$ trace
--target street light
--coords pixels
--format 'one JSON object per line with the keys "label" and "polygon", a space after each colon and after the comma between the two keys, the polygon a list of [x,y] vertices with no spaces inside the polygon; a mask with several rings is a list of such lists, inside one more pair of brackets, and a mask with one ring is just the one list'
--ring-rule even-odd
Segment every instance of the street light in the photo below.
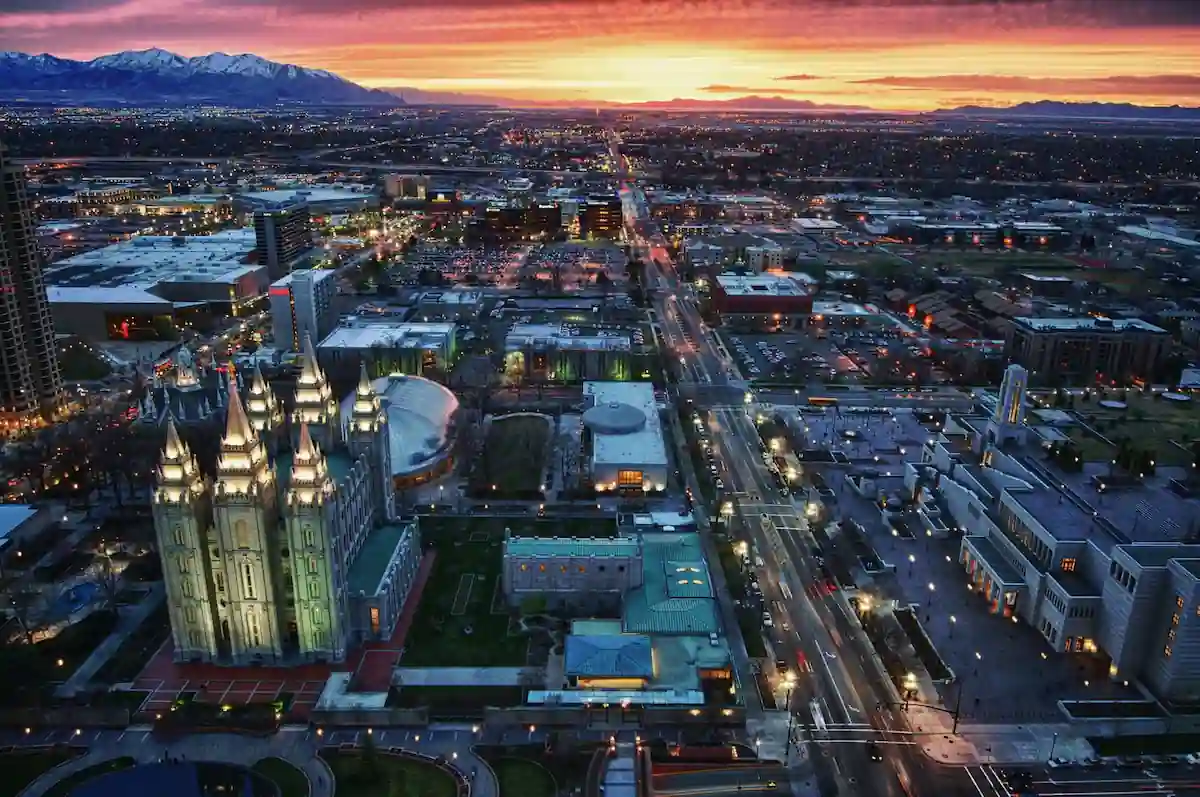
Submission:
{"label": "street light", "polygon": [[956,625],[957,619],[955,615],[950,615],[949,618],[951,624],[949,637],[952,638],[954,629]]}

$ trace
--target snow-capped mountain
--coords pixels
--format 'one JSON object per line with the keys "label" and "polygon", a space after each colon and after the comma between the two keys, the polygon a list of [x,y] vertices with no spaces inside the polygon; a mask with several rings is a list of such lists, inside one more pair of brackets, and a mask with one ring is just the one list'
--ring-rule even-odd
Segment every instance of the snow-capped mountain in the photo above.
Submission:
{"label": "snow-capped mountain", "polygon": [[48,101],[58,104],[109,104],[166,105],[203,103],[236,106],[262,106],[280,103],[399,105],[396,96],[362,87],[329,72],[273,62],[252,54],[233,55],[218,53],[188,58],[157,48],[145,50],[120,52],[83,62],[46,55],[0,52],[0,100]]}

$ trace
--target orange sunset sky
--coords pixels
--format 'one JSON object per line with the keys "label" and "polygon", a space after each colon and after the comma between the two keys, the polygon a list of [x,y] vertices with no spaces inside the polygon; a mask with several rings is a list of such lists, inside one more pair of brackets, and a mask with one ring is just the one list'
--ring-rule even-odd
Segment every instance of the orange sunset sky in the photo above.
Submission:
{"label": "orange sunset sky", "polygon": [[968,104],[1003,105],[1038,99],[1200,105],[1200,0],[609,0],[599,3],[585,0],[0,0],[0,49],[85,58],[119,50],[161,47],[187,56],[213,52],[252,52],[276,60],[326,69],[370,87],[406,87],[535,101],[636,102],[677,98],[728,99],[748,95],[779,96],[824,104],[919,110]]}

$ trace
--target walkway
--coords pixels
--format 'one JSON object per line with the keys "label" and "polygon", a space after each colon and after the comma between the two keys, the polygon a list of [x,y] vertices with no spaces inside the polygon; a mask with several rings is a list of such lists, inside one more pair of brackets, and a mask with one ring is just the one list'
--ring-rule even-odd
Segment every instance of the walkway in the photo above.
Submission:
{"label": "walkway", "polygon": [[414,581],[404,602],[402,612],[388,640],[364,644],[359,664],[354,670],[349,691],[358,692],[386,692],[390,689],[393,672],[399,661],[407,635],[420,604],[425,586],[432,571],[438,554],[434,550],[424,554]]}
{"label": "walkway", "polygon": [[84,690],[95,675],[116,653],[129,636],[133,634],[164,599],[164,589],[161,582],[156,582],[140,603],[122,611],[118,606],[118,620],[114,630],[80,665],[70,677],[54,691],[57,697],[70,698],[80,691]]}
{"label": "walkway", "polygon": [[21,792],[19,797],[42,797],[55,783],[70,774],[118,757],[133,757],[139,764],[157,763],[163,756],[188,761],[210,761],[252,766],[263,758],[276,757],[286,760],[304,772],[310,781],[311,797],[334,797],[333,778],[327,766],[316,754],[316,746],[307,733],[283,731],[267,739],[229,734],[195,734],[170,743],[163,743],[154,739],[148,727],[140,730],[130,729],[113,740],[103,739],[90,747],[87,754],[72,760],[42,775]]}

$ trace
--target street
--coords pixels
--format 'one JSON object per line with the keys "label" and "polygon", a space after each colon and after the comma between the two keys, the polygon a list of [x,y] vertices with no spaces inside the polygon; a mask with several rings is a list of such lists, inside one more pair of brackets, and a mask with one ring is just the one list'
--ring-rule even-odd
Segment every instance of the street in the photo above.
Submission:
{"label": "street", "polygon": [[[787,661],[797,663],[787,705],[798,723],[797,743],[806,747],[807,757],[788,755],[790,767],[798,768],[803,758],[810,762],[821,795],[901,796],[940,794],[991,795],[996,792],[971,781],[964,770],[937,766],[920,751],[896,706],[893,692],[841,593],[809,587],[825,581],[811,556],[815,544],[805,520],[790,503],[780,503],[778,488],[763,462],[759,436],[747,413],[759,410],[757,402],[749,403],[732,362],[724,357],[677,277],[661,235],[648,221],[641,192],[628,179],[621,194],[631,235],[639,251],[646,251],[646,281],[656,299],[657,320],[669,353],[678,357],[682,377],[676,393],[690,396],[703,408],[712,408],[709,431],[727,471],[751,540],[764,563],[764,596],[777,628],[791,628],[784,636]],[[613,159],[624,173],[617,141],[613,139]],[[742,686],[753,682],[753,673],[738,673]],[[703,401],[706,393],[720,396],[717,402]],[[863,394],[864,403],[873,403],[873,394]],[[803,391],[791,391],[794,402]]]}

